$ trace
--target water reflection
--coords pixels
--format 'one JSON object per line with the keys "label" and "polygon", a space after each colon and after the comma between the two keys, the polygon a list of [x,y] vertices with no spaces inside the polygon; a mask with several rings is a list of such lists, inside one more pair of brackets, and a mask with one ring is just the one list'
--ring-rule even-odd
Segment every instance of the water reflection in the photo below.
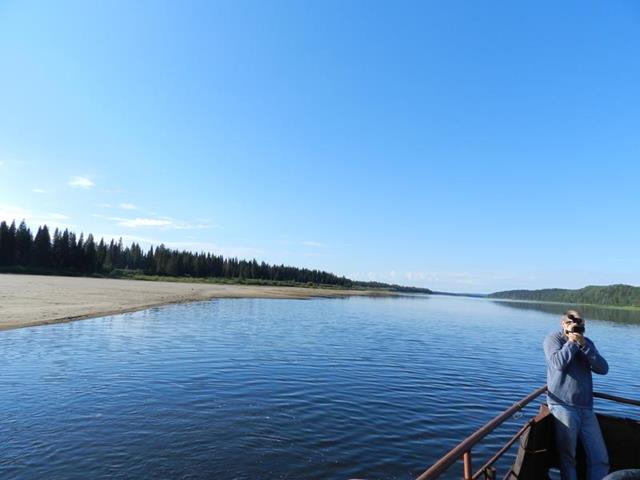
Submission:
{"label": "water reflection", "polygon": [[[542,338],[558,326],[562,305],[496,302],[478,298],[423,296],[395,298],[359,298],[303,301],[254,299],[212,301],[172,306],[66,324],[6,331],[0,335],[0,478],[39,479],[131,478],[276,479],[335,478],[412,479],[489,419],[546,382]],[[589,324],[589,332],[612,367],[609,375],[594,379],[598,390],[635,399],[640,389],[640,327],[633,321],[627,324],[599,321]],[[535,401],[524,411],[524,417],[511,419],[473,451],[476,459],[488,459],[539,407]],[[599,409],[637,418],[638,412],[603,403]],[[630,313],[603,309],[586,317],[612,320],[611,314]],[[460,465],[445,478],[459,478]],[[512,453],[504,458],[505,465],[513,460]]]}
{"label": "water reflection", "polygon": [[569,309],[576,309],[581,312],[584,318],[588,320],[600,320],[626,324],[640,324],[640,310],[601,307],[588,305],[579,305],[555,303],[544,303],[521,301],[498,300],[492,299],[491,301],[506,307],[521,310],[533,310],[553,314],[559,316]]}

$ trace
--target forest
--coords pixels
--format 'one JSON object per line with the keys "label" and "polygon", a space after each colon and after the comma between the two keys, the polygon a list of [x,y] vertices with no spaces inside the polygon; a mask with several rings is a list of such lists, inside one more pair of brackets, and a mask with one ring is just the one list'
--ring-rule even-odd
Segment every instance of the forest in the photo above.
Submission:
{"label": "forest", "polygon": [[632,307],[640,307],[640,287],[620,284],[605,286],[589,286],[579,289],[561,289],[555,288],[551,289],[531,290],[516,290],[497,292],[489,295],[490,298],[554,302]]}
{"label": "forest", "polygon": [[254,280],[272,284],[290,284],[316,286],[329,286],[345,288],[369,288],[418,293],[432,293],[429,289],[374,282],[355,281],[325,271],[281,265],[273,265],[258,261],[229,258],[207,252],[196,253],[167,248],[163,244],[143,250],[136,241],[125,247],[121,239],[107,242],[103,239],[97,241],[92,234],[79,235],[66,229],[55,229],[52,235],[46,225],[38,226],[35,236],[24,220],[17,227],[15,220],[10,224],[3,220],[0,224],[0,272],[7,272],[99,276],[130,276],[135,273],[151,276],[211,279],[226,279],[239,281]]}

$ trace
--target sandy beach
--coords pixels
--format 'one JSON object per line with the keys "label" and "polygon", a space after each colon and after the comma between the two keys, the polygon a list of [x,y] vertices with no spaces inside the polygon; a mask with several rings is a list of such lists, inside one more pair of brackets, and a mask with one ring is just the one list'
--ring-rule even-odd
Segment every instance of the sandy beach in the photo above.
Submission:
{"label": "sandy beach", "polygon": [[129,280],[71,277],[0,274],[0,330],[64,322],[139,310],[159,305],[220,298],[259,298],[304,299],[315,297],[336,297],[374,295],[392,295],[386,292],[264,286],[224,285],[195,283],[153,282]]}

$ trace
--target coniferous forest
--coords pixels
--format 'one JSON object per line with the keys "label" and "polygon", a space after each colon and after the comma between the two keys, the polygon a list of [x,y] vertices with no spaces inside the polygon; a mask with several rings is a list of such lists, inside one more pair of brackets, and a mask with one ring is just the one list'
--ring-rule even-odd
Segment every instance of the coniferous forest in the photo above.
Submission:
{"label": "coniferous forest", "polygon": [[197,253],[170,249],[162,245],[143,250],[138,243],[125,246],[121,240],[112,239],[107,243],[104,239],[96,240],[92,234],[78,236],[67,229],[50,231],[46,225],[40,226],[34,234],[23,220],[17,227],[15,220],[10,224],[3,220],[0,224],[0,271],[12,271],[34,273],[85,275],[125,276],[133,272],[150,276],[229,279],[239,281],[254,280],[266,283],[283,283],[334,286],[345,288],[384,288],[400,291],[431,293],[428,289],[378,283],[359,282],[324,271],[281,265],[272,265],[254,260],[241,260],[203,252]]}
{"label": "coniferous forest", "polygon": [[640,307],[640,287],[621,284],[616,285],[600,286],[589,286],[579,289],[561,289],[517,290],[497,292],[489,295],[490,298],[519,300],[553,302],[566,303],[600,305],[622,306],[627,307]]}

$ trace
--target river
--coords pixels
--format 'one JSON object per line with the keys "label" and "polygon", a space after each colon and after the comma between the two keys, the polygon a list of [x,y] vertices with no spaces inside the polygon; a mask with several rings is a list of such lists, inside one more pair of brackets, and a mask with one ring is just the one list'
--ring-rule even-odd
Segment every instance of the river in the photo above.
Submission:
{"label": "river", "polygon": [[[0,332],[0,478],[33,479],[139,478],[196,479],[412,479],[453,446],[513,402],[546,382],[542,346],[544,335],[559,328],[561,305],[503,302],[474,298],[435,296],[408,297],[293,300],[246,299],[219,300],[161,307],[144,311],[68,323]],[[605,309],[586,310],[587,332],[611,365],[609,376],[594,376],[596,390],[640,399],[640,313]],[[513,418],[473,453],[478,462],[519,427],[525,418]],[[597,409],[638,417],[640,411],[597,400]],[[525,410],[524,417],[535,414],[539,401]]]}

